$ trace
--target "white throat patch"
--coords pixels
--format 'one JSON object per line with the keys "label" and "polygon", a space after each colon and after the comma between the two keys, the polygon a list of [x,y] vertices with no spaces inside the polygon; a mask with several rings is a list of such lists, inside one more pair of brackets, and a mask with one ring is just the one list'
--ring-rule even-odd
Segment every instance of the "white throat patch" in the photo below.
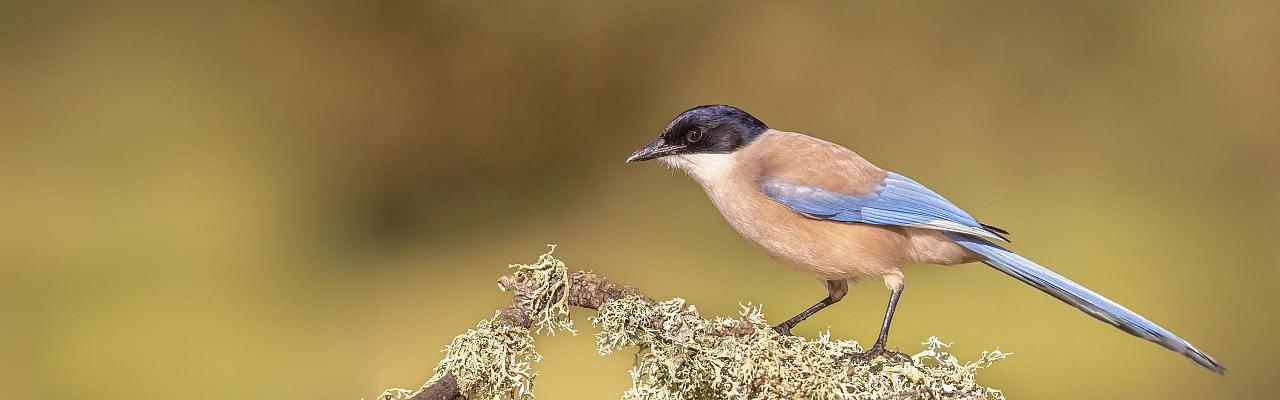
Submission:
{"label": "white throat patch", "polygon": [[660,160],[672,167],[683,171],[701,184],[713,183],[726,180],[737,162],[733,153],[719,154],[707,154],[687,154],[664,157]]}

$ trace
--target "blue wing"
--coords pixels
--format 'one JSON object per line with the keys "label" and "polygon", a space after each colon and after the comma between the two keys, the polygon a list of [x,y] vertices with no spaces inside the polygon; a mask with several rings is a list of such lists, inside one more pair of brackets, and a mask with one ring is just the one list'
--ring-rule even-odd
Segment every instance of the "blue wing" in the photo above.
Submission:
{"label": "blue wing", "polygon": [[1167,330],[1118,304],[1058,274],[983,238],[1004,240],[999,229],[984,225],[944,198],[916,182],[890,171],[873,192],[865,195],[851,195],[774,179],[766,179],[761,182],[763,192],[774,200],[809,217],[834,221],[919,227],[944,231],[957,244],[984,257],[985,263],[1126,332],[1180,353],[1214,372],[1225,373],[1226,369],[1210,356]]}
{"label": "blue wing", "polygon": [[967,234],[1005,241],[994,229],[984,225],[946,199],[922,185],[900,174],[888,172],[886,177],[872,193],[863,195],[850,195],[792,183],[777,179],[766,179],[761,182],[761,188],[768,197],[790,208],[813,218],[844,222],[851,222],[884,225],[908,226]]}

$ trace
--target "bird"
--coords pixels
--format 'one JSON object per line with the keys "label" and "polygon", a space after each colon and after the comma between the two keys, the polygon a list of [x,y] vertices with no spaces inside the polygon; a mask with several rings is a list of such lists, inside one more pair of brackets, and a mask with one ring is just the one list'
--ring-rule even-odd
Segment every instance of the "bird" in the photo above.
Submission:
{"label": "bird", "polygon": [[1004,247],[1009,233],[992,225],[984,224],[936,192],[903,175],[880,168],[845,147],[800,133],[776,130],[738,107],[717,104],[694,107],[681,113],[668,124],[657,139],[630,154],[627,163],[656,159],[687,174],[703,188],[707,196],[735,231],[780,262],[820,280],[827,289],[827,297],[773,328],[781,335],[791,336],[791,329],[820,310],[840,301],[848,293],[850,281],[880,278],[891,293],[877,339],[868,350],[847,355],[855,358],[904,357],[902,353],[886,350],[890,326],[905,285],[903,266],[912,263],[951,265],[980,262],[1036,288],[1116,328],[1179,353],[1215,373],[1226,374],[1225,366],[1187,341],[1134,312]]}

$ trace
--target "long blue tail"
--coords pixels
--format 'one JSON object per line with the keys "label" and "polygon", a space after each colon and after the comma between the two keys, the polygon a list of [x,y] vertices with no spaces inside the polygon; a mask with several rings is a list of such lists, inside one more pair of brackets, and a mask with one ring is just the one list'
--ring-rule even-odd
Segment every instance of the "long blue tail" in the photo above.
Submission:
{"label": "long blue tail", "polygon": [[948,233],[950,237],[962,246],[987,258],[986,264],[1039,289],[1077,308],[1094,317],[1133,335],[1156,343],[1166,348],[1182,354],[1204,367],[1222,375],[1227,370],[1214,359],[1191,344],[1152,322],[1116,303],[1068,279],[1021,256],[984,239],[962,234]]}

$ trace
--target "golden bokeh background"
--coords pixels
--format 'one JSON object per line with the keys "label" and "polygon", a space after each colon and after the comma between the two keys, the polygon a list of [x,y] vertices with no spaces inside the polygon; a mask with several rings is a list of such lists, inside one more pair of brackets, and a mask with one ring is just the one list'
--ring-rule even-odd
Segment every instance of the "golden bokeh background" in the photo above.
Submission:
{"label": "golden bokeh background", "polygon": [[[685,108],[706,103],[737,104],[778,129],[804,132],[851,147],[874,162],[925,183],[984,220],[1014,232],[1015,249],[1155,320],[1207,351],[1231,369],[1224,378],[1205,371],[1180,356],[1126,335],[982,265],[911,268],[890,344],[910,351],[931,334],[953,342],[962,359],[997,346],[1016,355],[981,377],[1013,398],[1258,398],[1274,396],[1280,227],[1280,78],[1280,3],[1267,1],[805,3],[567,2],[58,2],[6,1],[0,8],[0,317],[1,398],[355,399],[424,382],[448,340],[508,301],[493,283],[510,262],[530,262],[551,242],[573,269],[588,269],[639,286],[657,298],[686,297],[707,315],[735,315],[739,302],[763,303],[770,319],[781,320],[825,295],[819,284],[770,260],[733,233],[690,179],[652,163],[625,166],[621,161]],[[631,355],[597,356],[583,311],[576,318],[585,334],[539,338],[538,398],[617,398],[627,385]],[[796,329],[807,336],[829,327],[841,338],[873,340],[887,294],[879,282],[864,282],[841,303]]]}

